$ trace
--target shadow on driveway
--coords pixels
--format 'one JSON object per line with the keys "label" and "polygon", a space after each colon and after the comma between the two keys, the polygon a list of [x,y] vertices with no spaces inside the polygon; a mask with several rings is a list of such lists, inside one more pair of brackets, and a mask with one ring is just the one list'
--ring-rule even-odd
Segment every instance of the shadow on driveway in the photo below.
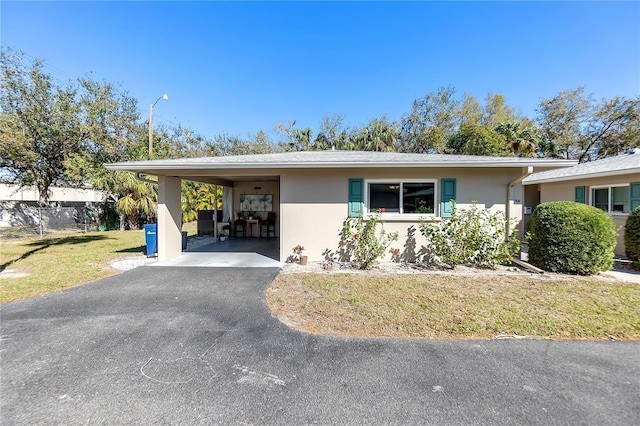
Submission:
{"label": "shadow on driveway", "polygon": [[278,268],[177,268],[148,266],[66,291],[1,305],[2,371],[0,418],[2,424],[200,424],[555,424],[634,424],[640,418],[638,360],[639,342],[487,341],[372,339],[315,336],[289,329],[271,315],[265,300],[265,290],[278,272]]}

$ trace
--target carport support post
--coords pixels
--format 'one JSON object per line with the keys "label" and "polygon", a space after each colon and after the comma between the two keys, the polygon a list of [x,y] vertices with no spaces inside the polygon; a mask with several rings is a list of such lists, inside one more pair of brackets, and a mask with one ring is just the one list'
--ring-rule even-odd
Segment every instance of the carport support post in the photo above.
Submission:
{"label": "carport support post", "polygon": [[179,257],[181,254],[182,245],[181,222],[181,178],[166,176],[158,176],[158,230],[157,234],[158,244],[158,260],[161,261]]}

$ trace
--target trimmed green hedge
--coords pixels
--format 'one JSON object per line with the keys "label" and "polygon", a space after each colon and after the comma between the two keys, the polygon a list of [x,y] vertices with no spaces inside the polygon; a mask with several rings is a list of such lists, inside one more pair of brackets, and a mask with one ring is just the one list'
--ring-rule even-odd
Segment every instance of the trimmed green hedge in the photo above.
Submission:
{"label": "trimmed green hedge", "polygon": [[572,273],[585,275],[592,274],[612,268],[617,235],[614,222],[608,214],[601,210],[584,204],[566,201],[544,203],[537,206],[532,215],[528,227],[527,241],[529,245],[529,262],[547,271],[554,272]]}
{"label": "trimmed green hedge", "polygon": [[631,260],[637,263],[640,262],[640,206],[632,211],[627,220],[625,226],[625,232],[624,236],[626,256]]}

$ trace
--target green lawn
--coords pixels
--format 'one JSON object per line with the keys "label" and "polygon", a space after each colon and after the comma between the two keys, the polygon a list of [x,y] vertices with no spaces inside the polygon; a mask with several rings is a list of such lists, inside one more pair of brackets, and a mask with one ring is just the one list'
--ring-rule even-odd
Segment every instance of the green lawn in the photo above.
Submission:
{"label": "green lawn", "polygon": [[0,279],[0,302],[22,299],[65,289],[112,275],[118,272],[108,266],[109,261],[145,252],[145,237],[143,231],[116,231],[85,233],[56,237],[51,237],[41,240],[33,237],[27,238],[17,238],[8,230],[0,234],[2,241],[0,248],[0,269],[30,274],[24,277]]}
{"label": "green lawn", "polygon": [[560,279],[517,275],[463,276],[424,273],[416,275],[368,276],[342,274],[280,274],[267,291],[268,301],[274,313],[285,322],[313,333],[358,336],[372,336],[422,338],[489,338],[501,335],[559,339],[640,339],[640,286],[600,280],[595,278],[564,277]]}
{"label": "green lawn", "polygon": [[[549,278],[517,275],[463,276],[424,273],[414,275],[280,274],[267,291],[268,301],[274,313],[286,322],[314,333],[368,336],[449,338],[488,338],[503,334],[558,339],[640,339],[640,286],[580,277]],[[0,268],[30,274],[24,277],[0,279],[0,302],[22,299],[65,289],[118,273],[107,265],[112,260],[142,253],[146,244],[143,231],[79,233],[40,240],[34,237],[22,238],[0,231]]]}

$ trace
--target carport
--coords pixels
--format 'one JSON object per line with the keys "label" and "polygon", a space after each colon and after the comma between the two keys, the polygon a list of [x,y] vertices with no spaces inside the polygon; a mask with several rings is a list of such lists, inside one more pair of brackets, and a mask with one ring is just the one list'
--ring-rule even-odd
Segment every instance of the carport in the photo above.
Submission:
{"label": "carport", "polygon": [[[182,253],[182,239],[181,186],[182,180],[186,180],[230,188],[230,197],[232,205],[228,214],[232,223],[236,219],[235,214],[243,211],[242,200],[248,196],[270,196],[271,203],[268,208],[276,214],[275,237],[264,241],[254,236],[261,231],[254,226],[249,239],[244,236],[222,242],[217,240],[217,226],[214,226],[214,235],[210,244],[196,251],[203,253],[246,252],[251,249],[253,253],[268,250],[268,257],[277,261],[281,258],[280,242],[280,174],[276,171],[265,173],[265,170],[243,164],[220,160],[234,157],[215,157],[210,158],[141,161],[111,164],[107,165],[107,169],[133,172],[138,180],[158,184],[158,260],[162,262],[180,257]],[[265,219],[267,211],[258,211],[253,214]]]}

